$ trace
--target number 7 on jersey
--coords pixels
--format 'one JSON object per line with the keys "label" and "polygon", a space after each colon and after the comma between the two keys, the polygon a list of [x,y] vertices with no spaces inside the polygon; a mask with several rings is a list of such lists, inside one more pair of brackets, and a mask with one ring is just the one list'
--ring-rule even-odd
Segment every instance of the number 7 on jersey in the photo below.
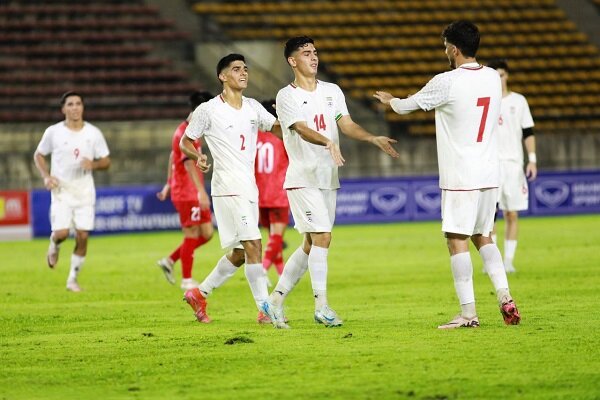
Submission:
{"label": "number 7 on jersey", "polygon": [[481,119],[477,138],[477,142],[482,142],[483,138],[483,135],[485,128],[488,112],[489,111],[490,97],[482,97],[477,99],[477,106],[479,107],[483,107],[483,110]]}

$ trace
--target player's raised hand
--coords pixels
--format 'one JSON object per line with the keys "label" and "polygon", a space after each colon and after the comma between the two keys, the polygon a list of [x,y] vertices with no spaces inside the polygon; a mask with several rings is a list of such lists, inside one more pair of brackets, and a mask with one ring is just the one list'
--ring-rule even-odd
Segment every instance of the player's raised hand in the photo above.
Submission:
{"label": "player's raised hand", "polygon": [[393,158],[398,158],[399,154],[391,145],[391,143],[397,143],[397,141],[393,139],[389,138],[385,136],[375,136],[371,141],[371,142]]}
{"label": "player's raised hand", "polygon": [[165,201],[167,198],[169,194],[170,190],[170,185],[167,183],[166,183],[161,190],[161,191],[156,193],[157,198],[161,201]]}
{"label": "player's raised hand", "polygon": [[536,163],[530,162],[529,162],[526,167],[526,176],[529,181],[532,181],[536,179],[537,175],[537,167]]}
{"label": "player's raised hand", "polygon": [[206,154],[199,154],[196,163],[196,165],[202,172],[207,173],[211,166],[212,165],[207,163],[208,158]]}
{"label": "player's raised hand", "polygon": [[53,176],[48,176],[44,178],[44,186],[45,186],[47,190],[52,190],[58,187],[59,186],[59,182],[57,178]]}
{"label": "player's raised hand", "polygon": [[338,167],[343,165],[345,161],[341,153],[341,151],[339,147],[335,142],[331,141],[329,141],[325,147],[328,149],[334,162]]}
{"label": "player's raised hand", "polygon": [[394,99],[394,95],[393,97],[390,93],[383,91],[376,91],[373,97],[380,101],[382,103],[386,105],[389,105],[391,100]]}

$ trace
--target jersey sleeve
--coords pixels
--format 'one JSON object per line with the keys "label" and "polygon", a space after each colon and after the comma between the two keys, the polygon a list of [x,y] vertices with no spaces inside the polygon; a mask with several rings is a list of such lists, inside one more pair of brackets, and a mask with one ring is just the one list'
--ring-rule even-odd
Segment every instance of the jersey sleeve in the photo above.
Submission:
{"label": "jersey sleeve", "polygon": [[534,126],[534,122],[532,117],[528,103],[525,97],[522,98],[523,102],[523,110],[521,118],[521,128],[524,129],[531,128]]}
{"label": "jersey sleeve", "polygon": [[107,143],[103,135],[100,130],[97,130],[97,139],[94,144],[94,159],[97,159],[107,157],[110,153]]}
{"label": "jersey sleeve", "polygon": [[39,153],[45,156],[49,154],[53,151],[52,144],[52,130],[48,127],[44,132],[44,133],[41,140],[40,141],[36,150]]}
{"label": "jersey sleeve", "polygon": [[258,118],[258,129],[261,131],[266,132],[270,132],[276,120],[276,118],[264,108],[264,106],[254,99],[249,99],[249,103],[253,109],[257,112]]}
{"label": "jersey sleeve", "polygon": [[300,121],[304,121],[307,119],[301,114],[301,109],[294,98],[289,90],[282,89],[278,93],[276,100],[276,111],[280,122],[283,127],[288,128],[295,123]]}
{"label": "jersey sleeve", "polygon": [[210,127],[210,114],[208,108],[208,103],[203,103],[197,107],[193,113],[189,124],[185,131],[185,135],[191,139],[196,140],[204,135],[204,134]]}
{"label": "jersey sleeve", "polygon": [[452,81],[449,75],[445,74],[438,74],[433,78],[417,93],[410,97],[415,100],[421,109],[427,111],[434,109],[444,104],[449,100]]}
{"label": "jersey sleeve", "polygon": [[342,116],[349,115],[348,109],[347,106],[345,99],[345,95],[343,93],[341,89],[338,85],[335,85],[335,103],[336,107],[335,112],[335,120],[338,121]]}

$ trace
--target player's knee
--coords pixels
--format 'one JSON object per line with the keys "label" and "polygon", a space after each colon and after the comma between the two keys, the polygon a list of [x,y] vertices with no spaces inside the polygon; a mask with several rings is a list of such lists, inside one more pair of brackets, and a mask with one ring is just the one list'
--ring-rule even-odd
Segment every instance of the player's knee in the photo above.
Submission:
{"label": "player's knee", "polygon": [[52,234],[53,237],[56,242],[61,242],[67,239],[69,234],[69,230],[57,230],[59,231],[54,231]]}
{"label": "player's knee", "polygon": [[506,211],[505,214],[505,219],[509,222],[516,222],[518,218],[518,212],[514,211]]}

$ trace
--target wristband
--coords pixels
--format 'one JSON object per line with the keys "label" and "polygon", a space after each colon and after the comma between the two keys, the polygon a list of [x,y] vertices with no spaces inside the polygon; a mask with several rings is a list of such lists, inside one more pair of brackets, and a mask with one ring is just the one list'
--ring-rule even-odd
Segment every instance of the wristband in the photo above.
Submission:
{"label": "wristband", "polygon": [[537,161],[536,154],[535,152],[532,152],[528,153],[528,159],[530,163],[536,163]]}

